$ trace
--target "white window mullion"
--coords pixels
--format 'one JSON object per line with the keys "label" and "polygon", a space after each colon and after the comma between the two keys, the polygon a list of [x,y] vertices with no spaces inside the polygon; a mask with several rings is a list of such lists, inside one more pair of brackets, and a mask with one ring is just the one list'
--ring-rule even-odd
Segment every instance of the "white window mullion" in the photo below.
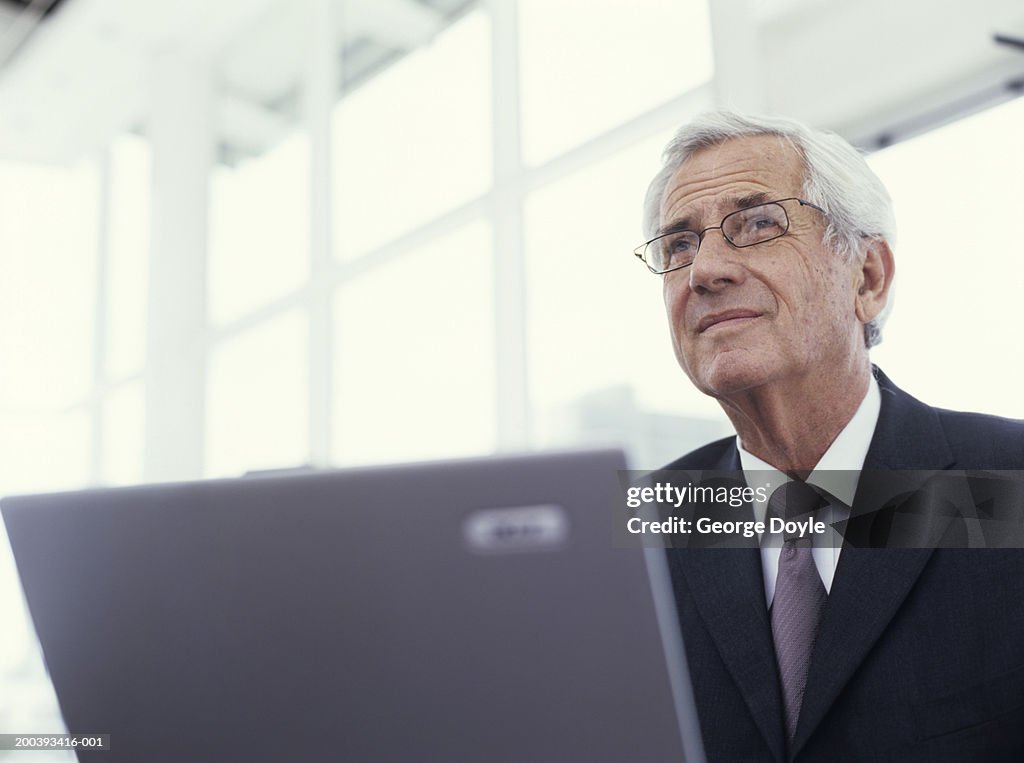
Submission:
{"label": "white window mullion", "polygon": [[527,370],[526,323],[526,276],[523,243],[523,169],[521,153],[519,70],[518,3],[514,0],[489,0],[487,5],[491,16],[493,147],[494,186],[492,191],[493,239],[493,275],[495,335],[497,444],[499,450],[523,449],[530,445],[530,411]]}

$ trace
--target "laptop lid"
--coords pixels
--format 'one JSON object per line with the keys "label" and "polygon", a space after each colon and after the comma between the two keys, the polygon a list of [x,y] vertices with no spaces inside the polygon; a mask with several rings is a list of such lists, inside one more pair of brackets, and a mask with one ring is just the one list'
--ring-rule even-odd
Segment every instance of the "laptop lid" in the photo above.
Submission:
{"label": "laptop lid", "polygon": [[614,548],[612,524],[624,459],[617,451],[485,459],[5,498],[1,509],[27,600],[66,725],[71,733],[110,734],[110,751],[78,752],[81,761],[444,761],[704,760],[663,552]]}

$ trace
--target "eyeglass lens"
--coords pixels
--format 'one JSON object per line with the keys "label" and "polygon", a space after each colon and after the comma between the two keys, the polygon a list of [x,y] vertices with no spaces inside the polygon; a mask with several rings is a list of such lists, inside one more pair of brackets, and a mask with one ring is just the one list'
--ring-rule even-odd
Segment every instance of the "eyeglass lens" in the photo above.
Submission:
{"label": "eyeglass lens", "polygon": [[[788,231],[789,221],[784,208],[779,203],[770,203],[732,212],[723,219],[720,227],[725,238],[734,246],[740,248],[756,245],[782,236]],[[646,262],[657,271],[673,270],[692,264],[701,243],[702,235],[692,231],[682,231],[668,234],[648,243],[644,253]]]}

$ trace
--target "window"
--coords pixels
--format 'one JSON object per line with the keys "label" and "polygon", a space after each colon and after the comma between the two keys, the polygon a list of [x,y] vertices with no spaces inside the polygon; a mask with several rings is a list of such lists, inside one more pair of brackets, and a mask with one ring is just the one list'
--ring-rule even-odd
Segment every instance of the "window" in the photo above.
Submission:
{"label": "window", "polygon": [[115,140],[110,150],[110,196],[108,244],[106,273],[108,294],[106,330],[107,334],[106,374],[114,380],[142,372],[145,360],[146,302],[151,213],[150,206],[150,152],[148,142],[139,136],[124,135]]}
{"label": "window", "polygon": [[523,119],[523,154],[528,163],[539,164],[710,79],[713,69],[707,3],[700,0],[644,0],[635,3],[616,0],[520,0],[521,67]]}
{"label": "window", "polygon": [[[94,348],[98,213],[98,175],[95,163],[89,162],[70,169],[6,164],[0,174],[0,302],[0,358],[4,359],[0,382],[0,464],[0,493],[85,484],[89,477],[90,417],[84,405],[92,392]],[[47,459],[37,457],[45,451]]]}
{"label": "window", "polygon": [[143,482],[144,422],[144,389],[142,381],[134,381],[121,385],[110,392],[103,403],[102,425],[101,480],[104,484],[137,484]]}
{"label": "window", "polygon": [[308,463],[308,372],[307,368],[308,321],[302,312],[293,309],[227,340],[212,349],[208,372],[206,476],[238,476],[249,470],[297,467]]}
{"label": "window", "polygon": [[364,254],[443,213],[485,192],[491,181],[491,150],[489,18],[478,9],[439,34],[434,41],[410,54],[338,103],[333,116],[334,156],[335,239],[338,256],[343,259]]}
{"label": "window", "polygon": [[474,223],[434,241],[339,288],[334,301],[336,314],[334,460],[343,464],[427,459],[486,452],[494,447],[494,361],[492,288],[490,262],[490,225]]}
{"label": "window", "polygon": [[1024,346],[1020,341],[1018,306],[1024,286],[1024,259],[1020,258],[1021,242],[1007,222],[1019,218],[1024,191],[1024,145],[1020,140],[1020,126],[1024,121],[1024,98],[1017,99],[873,154],[869,161],[893,196],[899,232],[895,250],[896,262],[895,301],[882,344],[872,351],[874,361],[901,384],[934,405],[1024,418],[1024,405],[1020,393],[1020,380],[1024,374]]}
{"label": "window", "polygon": [[309,276],[309,141],[304,133],[294,133],[262,156],[243,160],[234,169],[220,165],[213,171],[210,200],[209,315],[211,324],[221,324],[240,317],[301,287]]}

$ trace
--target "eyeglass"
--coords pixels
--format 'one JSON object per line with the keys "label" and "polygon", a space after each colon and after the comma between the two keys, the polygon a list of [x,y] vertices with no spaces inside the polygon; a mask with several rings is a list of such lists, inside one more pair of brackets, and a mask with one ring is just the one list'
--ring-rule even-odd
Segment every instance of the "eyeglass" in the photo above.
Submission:
{"label": "eyeglass", "polygon": [[790,220],[782,203],[796,201],[802,206],[809,206],[824,214],[825,210],[805,200],[793,197],[765,203],[735,211],[726,215],[718,226],[710,226],[698,232],[690,230],[669,231],[634,249],[635,256],[642,260],[653,273],[662,274],[689,266],[693,263],[705,235],[709,231],[719,229],[728,243],[737,249],[758,245],[784,236],[788,232]]}

